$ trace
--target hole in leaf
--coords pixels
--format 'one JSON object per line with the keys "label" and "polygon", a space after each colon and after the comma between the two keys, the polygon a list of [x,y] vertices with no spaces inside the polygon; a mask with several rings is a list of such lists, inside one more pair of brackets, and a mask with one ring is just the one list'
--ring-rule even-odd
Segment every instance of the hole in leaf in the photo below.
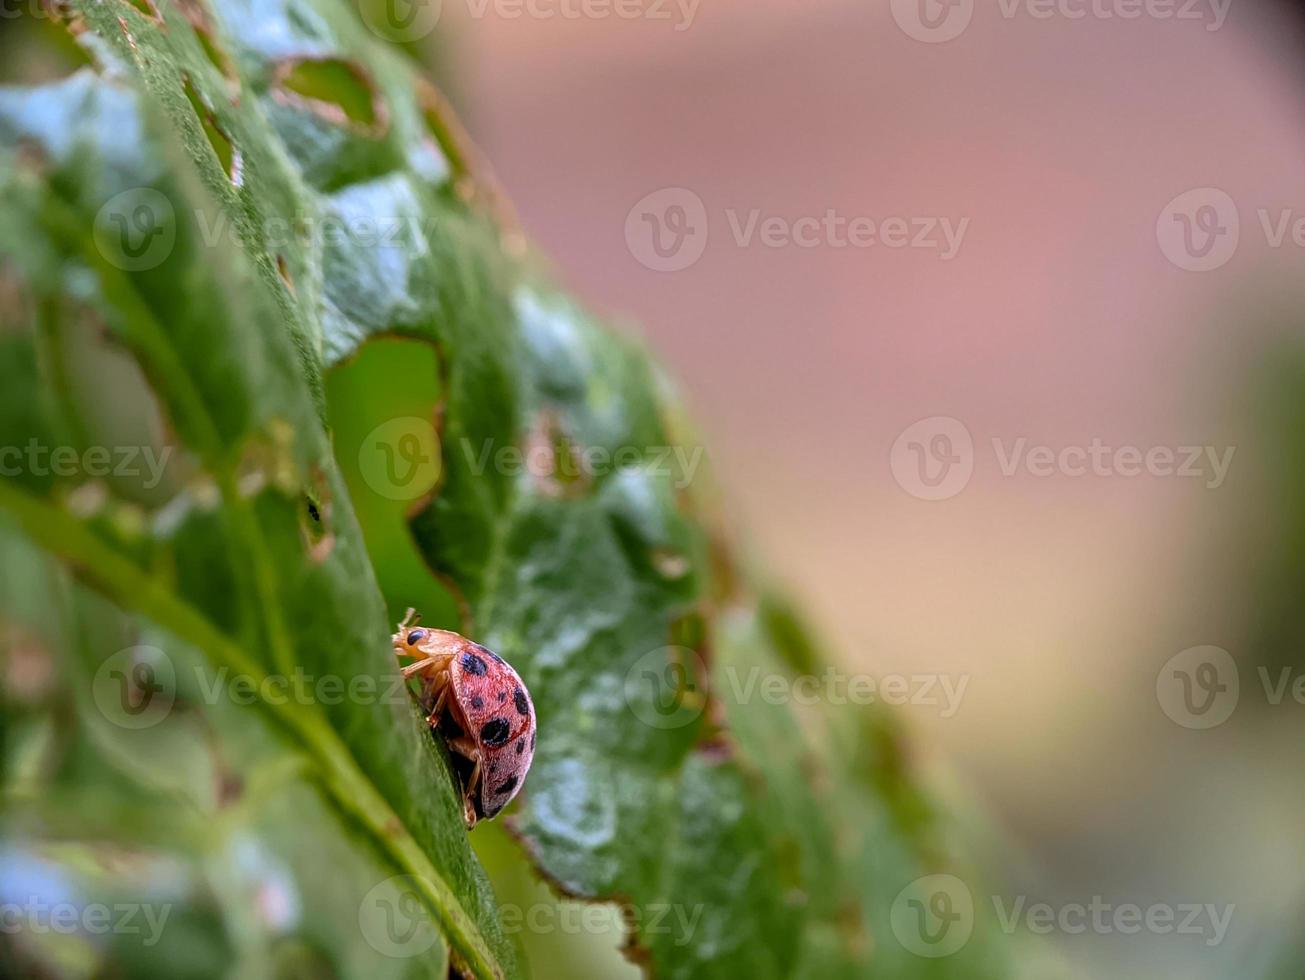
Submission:
{"label": "hole in leaf", "polygon": [[432,139],[448,160],[455,172],[464,174],[472,168],[469,159],[474,153],[469,137],[458,121],[447,99],[432,85],[424,80],[419,80],[416,89],[425,125]]}
{"label": "hole in leaf", "polygon": [[227,52],[217,41],[216,32],[207,8],[200,0],[175,0],[194,31],[204,55],[226,82],[228,89],[228,96],[233,103],[238,102],[239,92],[239,78],[233,61]]}
{"label": "hole in leaf", "polygon": [[53,657],[50,650],[35,633],[29,631],[17,623],[8,623],[0,626],[0,650],[5,653],[3,674],[7,692],[14,701],[20,703],[39,703],[53,690],[55,673]]}
{"label": "hole in leaf", "polygon": [[387,122],[385,108],[369,75],[359,65],[340,59],[296,59],[282,62],[277,68],[274,93],[281,102],[300,105],[335,124],[347,126],[377,137],[384,132]]}
{"label": "hole in leaf", "polygon": [[276,257],[276,265],[279,276],[291,293],[295,293],[296,291],[294,282],[284,255],[278,254]]}
{"label": "hole in leaf", "polygon": [[545,409],[539,413],[528,436],[525,450],[526,468],[537,490],[548,496],[570,498],[582,497],[592,485],[592,474],[576,445],[565,430],[561,420],[555,411]]}
{"label": "hole in leaf", "polygon": [[335,543],[335,535],[331,528],[331,502],[325,474],[314,468],[310,482],[303,492],[303,506],[300,518],[300,528],[302,540],[311,560],[318,564],[330,555]]}
{"label": "hole in leaf", "polygon": [[243,180],[243,157],[241,153],[218,123],[214,113],[197,90],[188,74],[183,74],[183,86],[185,93],[201,123],[204,133],[224,172],[234,186],[239,187]]}
{"label": "hole in leaf", "polygon": [[506,253],[518,257],[525,255],[528,249],[528,242],[521,229],[520,221],[510,200],[500,187],[490,167],[458,119],[453,107],[440,91],[425,80],[419,80],[416,87],[417,97],[426,129],[432,141],[447,161],[453,173],[450,185],[454,196],[463,204],[481,206],[495,222],[500,232],[500,243]]}
{"label": "hole in leaf", "polygon": [[66,79],[79,68],[94,63],[87,49],[75,40],[85,27],[73,18],[72,11],[57,3],[21,2],[14,0],[0,0],[0,83],[30,86]]}
{"label": "hole in leaf", "polygon": [[148,18],[159,23],[163,22],[162,16],[152,0],[125,0],[123,1]]}
{"label": "hole in leaf", "polygon": [[[636,946],[639,921],[650,926],[650,915],[661,915],[653,905],[638,909],[615,901],[571,899],[564,885],[540,880],[528,861],[522,861],[522,845],[514,828],[501,819],[477,825],[469,840],[490,878],[494,892],[506,914],[550,927],[513,928],[536,977],[561,976],[623,980],[639,980],[648,975],[639,964],[649,965],[647,947]],[[665,938],[672,915],[658,923],[658,929]],[[678,924],[676,939],[682,938],[684,926]],[[529,778],[523,793],[531,792]]]}
{"label": "hole in leaf", "polygon": [[301,482],[294,456],[295,429],[289,421],[283,418],[274,418],[265,423],[263,430],[248,440],[236,468],[236,484],[239,491],[247,497],[256,496],[269,487],[277,489],[290,498],[302,494]]}
{"label": "hole in leaf", "polygon": [[[444,454],[478,450],[464,439],[455,447],[445,446],[440,403],[447,390],[436,347],[423,341],[385,337],[368,341],[348,360],[330,369],[325,379],[328,418],[333,431],[333,449],[383,593],[393,601],[396,620],[409,605],[419,608],[429,623],[458,623],[464,620],[463,604],[453,585],[442,580],[418,546],[409,522],[412,511],[443,491]],[[436,443],[428,446],[428,425],[434,428]]]}
{"label": "hole in leaf", "polygon": [[192,476],[194,463],[178,440],[164,401],[159,398],[142,364],[111,335],[98,312],[66,299],[52,313],[48,328],[47,384],[62,402],[62,414],[75,460],[65,465],[68,508],[82,516],[107,515],[126,533],[146,515],[166,505]]}
{"label": "hole in leaf", "polygon": [[0,262],[0,333],[11,331],[17,332],[20,324],[26,324],[31,322],[32,303],[27,284],[14,263],[6,259]]}

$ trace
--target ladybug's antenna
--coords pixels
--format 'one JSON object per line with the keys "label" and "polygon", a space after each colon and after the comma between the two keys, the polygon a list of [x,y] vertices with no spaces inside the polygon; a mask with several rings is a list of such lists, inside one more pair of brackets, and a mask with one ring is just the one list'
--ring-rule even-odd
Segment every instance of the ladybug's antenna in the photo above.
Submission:
{"label": "ladybug's antenna", "polygon": [[410,626],[414,626],[421,622],[421,615],[417,613],[413,607],[409,607],[406,612],[404,618],[398,625],[398,631],[402,632]]}

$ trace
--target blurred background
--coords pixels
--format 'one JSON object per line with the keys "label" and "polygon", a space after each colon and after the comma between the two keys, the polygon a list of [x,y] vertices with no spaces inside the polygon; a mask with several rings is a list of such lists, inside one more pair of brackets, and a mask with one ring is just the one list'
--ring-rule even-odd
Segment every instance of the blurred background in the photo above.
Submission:
{"label": "blurred background", "polygon": [[[1226,936],[1054,932],[1048,939],[1078,975],[1112,977],[1302,975],[1281,950],[1301,931],[1304,839],[1299,759],[1305,704],[1272,693],[1301,672],[1305,617],[1305,364],[1301,343],[1305,242],[1290,230],[1305,214],[1305,55],[1297,10],[1268,3],[863,3],[859,2],[634,4],[640,16],[563,16],[564,6],[444,0],[435,37],[453,97],[532,236],[584,298],[634,322],[670,367],[707,431],[710,461],[765,567],[804,598],[841,663],[867,673],[969,677],[958,708],[906,703],[917,755],[961,786],[1008,833],[1015,858],[1001,870],[1009,894],[1031,902],[1234,905]],[[1235,710],[1217,727],[1190,730],[1163,711],[1156,680],[1172,656],[1206,644],[1229,651],[1241,682]],[[921,499],[895,478],[895,442],[919,419],[958,420],[973,441],[969,482],[947,499]],[[1173,448],[1175,465],[1102,464],[1108,475],[1010,466],[1019,446],[1089,447]],[[826,216],[869,219],[890,239],[857,246],[824,230]],[[905,218],[913,245],[880,225]]]}

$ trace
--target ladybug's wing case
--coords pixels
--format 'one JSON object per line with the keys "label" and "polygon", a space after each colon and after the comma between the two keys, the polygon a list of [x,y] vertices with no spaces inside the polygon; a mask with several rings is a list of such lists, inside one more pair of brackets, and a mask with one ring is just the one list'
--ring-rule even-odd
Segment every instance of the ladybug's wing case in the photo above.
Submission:
{"label": "ladybug's wing case", "polygon": [[481,752],[481,781],[475,802],[485,819],[494,816],[516,795],[524,781],[532,760],[535,743],[535,719],[533,705],[524,685],[513,668],[495,654],[477,644],[469,644],[469,648],[457,657],[450,668],[452,684],[469,729],[467,734],[474,739]]}

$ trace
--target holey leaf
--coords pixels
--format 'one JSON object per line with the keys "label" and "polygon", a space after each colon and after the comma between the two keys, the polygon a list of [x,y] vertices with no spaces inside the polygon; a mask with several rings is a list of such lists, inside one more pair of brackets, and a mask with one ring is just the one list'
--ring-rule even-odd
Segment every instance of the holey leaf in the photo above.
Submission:
{"label": "holey leaf", "polygon": [[[562,896],[618,902],[627,924],[627,955],[660,977],[1010,976],[1010,962],[949,821],[909,767],[894,719],[866,705],[797,705],[759,693],[825,672],[826,662],[784,605],[761,595],[722,543],[699,443],[641,346],[593,321],[536,267],[435,91],[342,0],[75,0],[53,7],[89,62],[58,82],[0,89],[0,609],[5,658],[3,902],[39,899],[3,947],[6,969],[55,976],[522,976],[528,969],[463,824],[458,773],[401,682],[388,637],[407,605],[493,648],[517,668],[533,695],[539,730],[534,769],[504,819],[528,864]],[[91,929],[86,909],[139,907],[143,928]],[[38,929],[54,905],[75,910],[80,928]]]}

